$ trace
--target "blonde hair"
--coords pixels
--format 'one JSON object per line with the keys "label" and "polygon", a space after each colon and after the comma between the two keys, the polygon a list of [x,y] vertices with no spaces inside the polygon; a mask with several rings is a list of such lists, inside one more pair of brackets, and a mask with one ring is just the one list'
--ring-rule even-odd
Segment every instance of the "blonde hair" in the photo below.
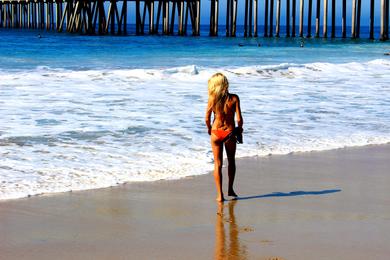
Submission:
{"label": "blonde hair", "polygon": [[228,87],[229,89],[229,84],[228,80],[224,74],[220,73],[215,73],[208,81],[208,91],[209,99],[211,103],[210,105],[211,105],[215,112],[222,112],[226,113],[225,108],[225,103],[229,96]]}

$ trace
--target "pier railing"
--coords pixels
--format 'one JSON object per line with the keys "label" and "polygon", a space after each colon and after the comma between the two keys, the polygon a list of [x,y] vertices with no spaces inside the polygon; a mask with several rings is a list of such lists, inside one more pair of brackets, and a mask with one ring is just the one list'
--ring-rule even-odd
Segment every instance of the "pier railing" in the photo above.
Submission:
{"label": "pier railing", "polygon": [[[200,33],[200,15],[201,9],[200,0],[0,0],[0,28],[24,28],[54,30],[59,32],[66,31],[72,33],[105,35],[104,34],[120,35],[127,34],[128,15],[134,15],[135,23],[135,35],[149,34],[182,35],[192,34],[197,37]],[[264,19],[262,22],[264,37],[281,37],[281,11],[285,11],[285,37],[343,37],[360,38],[362,0],[348,0],[351,9],[351,31],[347,33],[347,0],[240,0],[226,0],[224,11],[226,19],[225,23],[226,27],[225,36],[236,37],[237,27],[238,5],[244,4],[243,12],[244,26],[243,37],[258,37],[259,13],[263,14]],[[380,5],[375,4],[376,0],[363,0],[369,2],[369,39],[375,39],[374,26],[375,14],[380,14],[380,40],[387,40],[389,36],[389,0],[380,0]],[[220,9],[220,0],[210,0],[209,36],[218,36]],[[341,21],[341,35],[336,35],[336,23]],[[341,17],[336,17],[337,6],[341,8]],[[316,25],[312,33],[312,23]],[[192,31],[187,33],[188,26]]]}

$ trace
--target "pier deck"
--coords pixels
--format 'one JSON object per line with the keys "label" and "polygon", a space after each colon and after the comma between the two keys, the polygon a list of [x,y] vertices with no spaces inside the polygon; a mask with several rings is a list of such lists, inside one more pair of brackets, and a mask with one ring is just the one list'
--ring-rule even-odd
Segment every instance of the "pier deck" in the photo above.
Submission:
{"label": "pier deck", "polygon": [[[135,35],[141,35],[145,34],[184,35],[190,34],[196,36],[200,35],[200,21],[201,5],[200,0],[0,0],[0,28],[21,28],[62,31],[66,32],[92,35],[96,34],[103,35],[107,34],[120,35],[128,34],[127,26],[130,14],[135,22]],[[347,4],[347,0],[305,0],[265,0],[228,0],[224,2],[226,8],[221,8],[220,0],[210,0],[209,36],[218,36],[219,18],[222,10],[226,18],[226,36],[235,38],[237,30],[237,15],[243,15],[244,22],[244,37],[258,37],[259,12],[263,14],[264,20],[263,27],[264,37],[281,37],[281,12],[284,12],[286,31],[284,37],[312,37],[311,24],[315,24],[314,37],[340,37],[346,38],[348,34],[353,38],[360,38],[362,0],[352,0]],[[380,40],[389,40],[389,0],[366,0],[366,8],[369,1],[369,39],[375,39],[374,22],[376,13],[380,15]],[[338,36],[335,30],[337,22],[341,22],[342,33]],[[238,7],[241,3],[244,7],[243,14],[238,14]],[[351,21],[351,33],[347,32],[347,19]],[[351,15],[347,18],[347,8],[351,8]],[[336,12],[339,5],[342,10]],[[341,13],[341,17],[337,17],[337,13]]]}

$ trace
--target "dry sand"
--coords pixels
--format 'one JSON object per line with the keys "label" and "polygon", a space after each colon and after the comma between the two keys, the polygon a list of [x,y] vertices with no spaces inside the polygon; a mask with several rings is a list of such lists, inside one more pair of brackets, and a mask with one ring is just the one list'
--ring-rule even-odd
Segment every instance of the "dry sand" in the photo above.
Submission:
{"label": "dry sand", "polygon": [[212,174],[171,181],[161,181],[149,183],[132,183],[113,188],[39,196],[23,199],[0,202],[0,259],[224,259],[389,259],[390,253],[390,145],[349,149],[244,159],[238,160],[236,190],[242,197],[236,201],[227,201],[222,205],[215,202],[215,189]]}

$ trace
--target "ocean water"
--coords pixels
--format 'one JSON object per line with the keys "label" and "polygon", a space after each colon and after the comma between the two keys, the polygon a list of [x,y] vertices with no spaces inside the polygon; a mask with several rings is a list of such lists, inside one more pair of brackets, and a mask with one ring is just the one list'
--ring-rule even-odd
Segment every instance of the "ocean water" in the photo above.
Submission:
{"label": "ocean water", "polygon": [[212,154],[204,121],[204,116],[207,100],[207,80],[214,72],[224,72],[230,81],[230,92],[240,95],[244,121],[244,144],[238,146],[237,157],[282,154],[386,143],[390,142],[390,56],[385,56],[384,52],[390,52],[390,43],[366,40],[318,39],[304,39],[304,48],[300,48],[301,39],[263,39],[188,37],[147,36],[143,37],[95,37],[50,33],[42,33],[42,38],[36,37],[37,31],[9,30],[2,29],[0,45],[0,199],[18,198],[38,194],[105,187],[127,182],[172,179],[207,173],[213,166]]}

